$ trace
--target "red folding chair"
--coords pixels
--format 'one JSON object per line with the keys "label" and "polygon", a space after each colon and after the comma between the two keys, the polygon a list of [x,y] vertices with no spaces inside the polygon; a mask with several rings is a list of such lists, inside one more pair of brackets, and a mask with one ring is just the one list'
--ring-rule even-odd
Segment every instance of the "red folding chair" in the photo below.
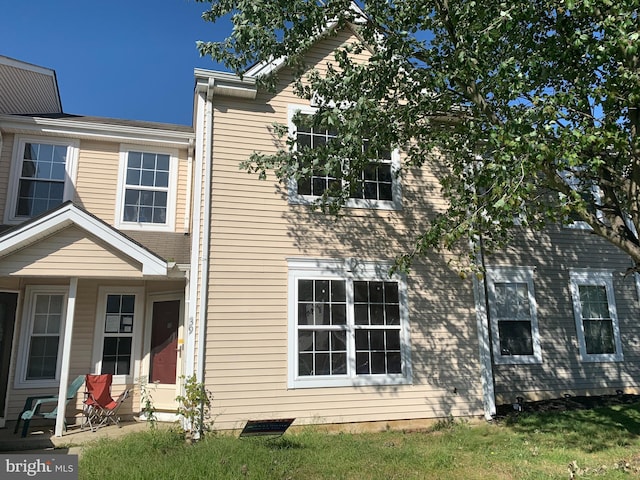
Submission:
{"label": "red folding chair", "polygon": [[116,415],[123,401],[129,396],[129,389],[125,390],[115,401],[111,394],[112,374],[91,375],[86,375],[85,382],[86,390],[84,404],[84,413],[85,417],[81,427],[83,429],[88,426],[93,432],[100,428],[100,427],[110,423],[119,426],[120,418]]}

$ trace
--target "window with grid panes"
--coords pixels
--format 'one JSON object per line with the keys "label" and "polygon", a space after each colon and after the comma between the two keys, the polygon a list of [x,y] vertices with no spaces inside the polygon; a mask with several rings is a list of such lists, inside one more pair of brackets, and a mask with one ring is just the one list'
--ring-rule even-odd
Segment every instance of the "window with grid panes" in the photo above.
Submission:
{"label": "window with grid panes", "polygon": [[26,380],[32,380],[55,379],[58,361],[58,355],[61,337],[61,326],[63,322],[63,317],[65,295],[43,293],[34,295],[34,301],[32,317],[31,332],[26,374]]}
{"label": "window with grid panes", "polygon": [[53,387],[57,386],[59,379],[68,290],[68,286],[27,285],[25,289],[21,333],[17,343],[18,352],[15,373],[15,380],[18,388],[27,387]]}
{"label": "window with grid panes", "polygon": [[[351,193],[351,198],[374,201],[386,201],[390,202],[394,200],[394,195],[391,151],[377,151],[375,155],[376,160],[371,162],[361,173],[362,184],[359,189]],[[297,183],[297,195],[316,197],[322,196],[326,191],[330,195],[332,190],[336,191],[342,188],[341,171],[327,172],[320,169],[315,169],[310,176],[299,179]],[[334,131],[313,126],[308,120],[312,116],[305,114],[299,114],[295,127],[296,135],[296,148],[300,149],[311,148],[319,148],[338,138],[338,134]],[[365,141],[365,150],[369,143]]]}
{"label": "window with grid panes", "polygon": [[608,272],[587,272],[573,271],[571,275],[571,290],[577,331],[582,359],[586,361],[617,361],[622,360],[622,352],[618,321],[615,303],[612,274]]}
{"label": "window with grid panes", "polygon": [[45,213],[73,197],[74,166],[77,155],[79,142],[75,140],[57,139],[45,137],[23,137],[16,134],[11,172],[7,195],[7,205],[5,209],[5,222],[14,223]]}
{"label": "window with grid panes", "polygon": [[134,328],[135,306],[135,295],[123,294],[108,294],[106,300],[106,311],[104,317],[104,333],[101,374],[129,375],[131,370],[132,356],[132,345]]}
{"label": "window with grid panes", "polygon": [[134,151],[128,151],[127,158],[124,203],[122,217],[124,222],[163,224],[167,223],[167,215],[170,173],[170,155],[166,154]]}
{"label": "window with grid panes", "polygon": [[295,345],[296,367],[294,374],[299,380],[326,379],[328,385],[339,379],[384,377],[401,382],[408,377],[407,344],[407,324],[404,288],[400,281],[388,280],[331,277],[326,279],[316,275],[301,274],[294,274],[295,302]]}

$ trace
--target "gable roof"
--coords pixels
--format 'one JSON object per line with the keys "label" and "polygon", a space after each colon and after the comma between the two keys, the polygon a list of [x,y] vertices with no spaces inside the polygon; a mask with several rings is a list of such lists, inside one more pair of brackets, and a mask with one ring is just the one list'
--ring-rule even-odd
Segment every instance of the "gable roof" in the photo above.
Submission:
{"label": "gable roof", "polygon": [[[196,91],[207,92],[207,95],[218,95],[254,99],[257,92],[257,85],[256,80],[260,77],[277,72],[286,65],[286,56],[281,58],[258,62],[247,68],[241,76],[231,73],[197,68],[193,70],[196,81]],[[328,20],[323,28],[314,38],[315,43],[336,28],[339,23],[335,20]],[[366,14],[353,0],[348,8],[358,17],[365,19]],[[358,32],[353,27],[354,23],[349,25],[354,34],[359,37]]]}
{"label": "gable roof", "polygon": [[8,57],[0,55],[0,113],[9,114],[43,114],[62,113],[62,107],[55,70],[31,64]]}
{"label": "gable roof", "polygon": [[166,261],[153,252],[93,215],[69,201],[62,204],[57,208],[32,219],[0,234],[0,257],[4,257],[23,248],[33,244],[53,234],[73,225],[90,234],[94,235],[116,251],[140,263],[142,274],[146,276],[166,276],[168,272],[168,265]]}
{"label": "gable roof", "polygon": [[[246,70],[245,75],[251,77],[258,77],[277,72],[286,64],[286,57],[279,57],[281,58],[259,62],[253,65]],[[338,24],[336,20],[328,20],[322,30],[315,35],[314,42],[319,40],[326,35],[335,29]],[[350,5],[349,9],[358,16],[363,19],[367,16],[362,9],[358,6],[356,2],[352,1]],[[354,29],[354,32],[357,36],[357,32]]]}

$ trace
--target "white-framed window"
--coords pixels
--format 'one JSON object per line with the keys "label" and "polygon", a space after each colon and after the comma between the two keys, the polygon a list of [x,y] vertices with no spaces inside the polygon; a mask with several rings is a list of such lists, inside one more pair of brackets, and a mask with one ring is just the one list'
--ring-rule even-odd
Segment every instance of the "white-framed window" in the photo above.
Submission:
{"label": "white-framed window", "polygon": [[[588,205],[593,205],[594,201],[597,204],[601,202],[602,197],[601,192],[597,185],[592,185],[580,194]],[[564,222],[563,227],[568,229],[585,230],[591,231],[592,227],[586,222],[574,214],[575,215],[570,215],[566,222]],[[577,191],[581,188],[581,181],[575,173],[566,170],[564,171],[558,172],[572,190]],[[602,211],[594,208],[591,211],[595,214],[598,219],[602,221],[604,218]],[[564,194],[560,194],[561,198],[564,198]]]}
{"label": "white-framed window", "polygon": [[538,327],[537,312],[533,278],[533,268],[527,267],[488,267],[486,272],[489,306],[492,334],[492,344],[495,364],[542,363],[542,358]]}
{"label": "white-framed window", "polygon": [[52,387],[57,386],[59,381],[61,358],[68,292],[68,286],[42,286],[27,286],[25,290],[25,300],[23,309],[21,333],[15,384],[17,388],[46,387]]}
{"label": "white-framed window", "polygon": [[174,150],[152,149],[148,147],[129,145],[122,145],[120,152],[120,166],[118,192],[116,203],[116,227],[131,230],[142,230],[173,231],[175,223],[177,185],[178,153]]}
{"label": "white-framed window", "polygon": [[612,272],[604,271],[580,271],[576,270],[570,272],[570,286],[575,320],[581,358],[584,362],[596,362],[623,361],[622,347],[615,301]]}
{"label": "white-framed window", "polygon": [[46,137],[29,137],[16,135],[14,145],[12,163],[5,215],[5,222],[11,224],[18,223],[41,214],[56,207],[66,201],[73,199],[79,141]]}
{"label": "white-framed window", "polygon": [[124,383],[131,382],[139,369],[141,336],[143,319],[144,301],[144,289],[140,287],[101,287],[99,291],[94,342],[94,373],[101,374],[112,373],[114,383]]}
{"label": "white-framed window", "polygon": [[289,388],[367,385],[406,384],[411,382],[411,372],[407,294],[406,282],[402,276],[388,277],[390,265],[365,262],[361,263],[350,261],[296,259],[289,262]]}
{"label": "white-framed window", "polygon": [[[399,152],[390,150],[378,152],[376,161],[372,161],[368,167],[361,173],[362,187],[353,194],[345,205],[350,208],[365,208],[399,210],[402,205],[400,181],[397,173],[400,167]],[[312,116],[318,109],[307,106],[290,106],[288,114],[289,135],[296,140],[295,148],[315,148],[338,139],[338,132],[326,129],[320,129],[303,120]],[[342,188],[342,172],[338,171],[331,173],[315,169],[309,176],[289,182],[289,202],[297,204],[310,204],[316,201],[327,191],[331,192],[332,188]]]}

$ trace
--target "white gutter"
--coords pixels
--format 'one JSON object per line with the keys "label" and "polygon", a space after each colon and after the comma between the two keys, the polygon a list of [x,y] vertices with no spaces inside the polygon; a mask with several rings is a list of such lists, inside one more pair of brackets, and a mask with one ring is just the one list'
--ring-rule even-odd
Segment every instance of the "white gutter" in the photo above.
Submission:
{"label": "white gutter", "polygon": [[39,133],[71,136],[82,139],[103,140],[123,142],[144,143],[151,145],[157,145],[170,146],[176,148],[186,148],[194,137],[192,132],[173,130],[169,127],[164,129],[160,126],[144,126],[122,125],[98,121],[94,122],[61,118],[51,118],[32,116],[2,115],[0,117],[0,127],[15,133]]}

